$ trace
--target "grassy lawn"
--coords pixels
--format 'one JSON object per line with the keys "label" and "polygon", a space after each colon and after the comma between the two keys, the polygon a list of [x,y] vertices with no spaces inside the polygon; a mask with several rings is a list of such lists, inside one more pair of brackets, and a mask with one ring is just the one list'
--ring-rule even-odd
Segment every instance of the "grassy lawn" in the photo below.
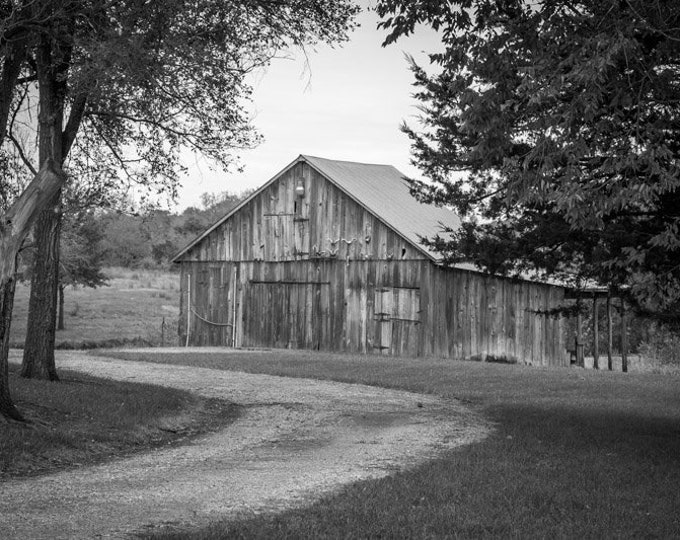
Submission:
{"label": "grassy lawn", "polygon": [[195,538],[444,538],[678,538],[680,532],[680,376],[672,374],[620,374],[578,369],[545,369],[444,360],[322,354],[298,351],[274,351],[218,354],[116,352],[114,356],[121,358],[361,383],[424,392],[459,399],[484,412],[497,426],[493,435],[481,443],[453,451],[421,467],[380,480],[358,483],[309,507],[273,517],[253,516],[233,523],[219,523],[195,533]]}
{"label": "grassy lawn", "polygon": [[[109,268],[104,272],[110,280],[108,285],[97,289],[81,288],[67,288],[65,292],[65,330],[56,332],[57,347],[89,347],[108,343],[120,346],[132,342],[150,345],[175,345],[177,341],[177,320],[179,312],[179,275],[167,272]],[[30,287],[28,283],[17,284],[11,334],[11,341],[14,347],[22,347],[25,337]]]}
{"label": "grassy lawn", "polygon": [[203,399],[182,391],[150,385],[100,379],[60,369],[61,382],[55,383],[18,378],[19,365],[10,363],[10,383],[15,403],[32,424],[4,423],[0,416],[0,480],[52,472],[63,469],[92,464],[163,446],[182,443],[199,434],[224,427],[236,419],[238,407],[221,401]]}

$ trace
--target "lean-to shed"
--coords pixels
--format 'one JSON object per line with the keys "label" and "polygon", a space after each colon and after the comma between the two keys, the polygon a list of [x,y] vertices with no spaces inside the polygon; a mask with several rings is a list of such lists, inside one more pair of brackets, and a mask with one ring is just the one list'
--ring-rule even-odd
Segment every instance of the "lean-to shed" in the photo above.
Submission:
{"label": "lean-to shed", "polygon": [[438,262],[437,255],[418,243],[420,237],[440,233],[442,224],[457,227],[460,219],[447,209],[421,204],[411,196],[401,173],[392,166],[338,161],[302,155],[192,242],[173,259],[181,265],[180,340],[189,345],[299,348],[379,354],[513,360],[536,365],[569,365],[562,328],[562,320],[541,312],[558,305],[565,291],[559,286],[488,276],[469,267],[444,268]]}

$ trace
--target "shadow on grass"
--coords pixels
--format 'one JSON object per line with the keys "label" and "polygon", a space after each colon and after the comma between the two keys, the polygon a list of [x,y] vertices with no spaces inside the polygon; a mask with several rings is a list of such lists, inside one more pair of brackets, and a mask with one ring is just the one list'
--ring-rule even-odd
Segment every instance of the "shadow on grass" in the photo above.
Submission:
{"label": "shadow on grass", "polygon": [[60,383],[19,377],[20,366],[13,362],[9,367],[11,385],[15,402],[30,423],[25,425],[16,423],[3,425],[0,440],[0,480],[52,473],[62,470],[100,463],[167,446],[184,444],[201,435],[224,428],[236,420],[241,409],[235,404],[215,399],[206,399],[181,390],[153,385],[99,378],[66,370],[60,370]]}
{"label": "shadow on grass", "polygon": [[275,516],[261,516],[220,523],[190,534],[163,533],[153,538],[545,538],[671,538],[680,536],[680,489],[680,437],[678,422],[672,419],[559,407],[511,406],[495,406],[487,412],[498,425],[496,432],[486,441],[450,452],[420,467],[379,480],[357,483],[306,508],[291,510]]}

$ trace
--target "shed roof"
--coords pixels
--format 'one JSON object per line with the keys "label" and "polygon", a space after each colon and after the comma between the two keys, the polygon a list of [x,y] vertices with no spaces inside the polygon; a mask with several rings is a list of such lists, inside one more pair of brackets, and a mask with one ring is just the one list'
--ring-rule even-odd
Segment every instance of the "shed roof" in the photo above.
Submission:
{"label": "shed roof", "polygon": [[452,211],[442,207],[420,203],[411,195],[404,175],[391,165],[369,164],[334,160],[304,155],[299,157],[235,208],[209,228],[175,256],[174,261],[179,258],[265,189],[293,166],[301,162],[307,163],[347,195],[376,216],[432,259],[437,260],[439,255],[420,244],[420,237],[431,237],[442,232],[444,226],[456,229],[460,226],[460,218]]}

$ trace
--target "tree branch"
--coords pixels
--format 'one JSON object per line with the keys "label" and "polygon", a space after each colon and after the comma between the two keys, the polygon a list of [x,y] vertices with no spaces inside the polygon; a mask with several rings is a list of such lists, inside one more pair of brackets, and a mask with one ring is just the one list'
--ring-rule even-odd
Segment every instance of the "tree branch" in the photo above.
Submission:
{"label": "tree branch", "polygon": [[7,128],[10,109],[17,81],[26,53],[26,49],[21,42],[8,47],[5,53],[5,58],[2,69],[2,75],[0,81],[0,144],[2,144]]}
{"label": "tree branch", "polygon": [[38,173],[4,215],[0,217],[0,287],[4,286],[14,275],[16,255],[38,216],[62,186],[63,180],[63,173],[60,167],[52,160],[46,160]]}
{"label": "tree branch", "polygon": [[75,98],[72,105],[68,120],[62,135],[62,158],[65,159],[67,157],[74,142],[84,115],[88,97],[87,91],[82,91]]}
{"label": "tree branch", "polygon": [[27,157],[24,152],[22,147],[20,143],[14,136],[10,130],[6,135],[13,144],[17,151],[21,159],[26,166],[31,172],[34,176],[38,174],[38,172]]}

